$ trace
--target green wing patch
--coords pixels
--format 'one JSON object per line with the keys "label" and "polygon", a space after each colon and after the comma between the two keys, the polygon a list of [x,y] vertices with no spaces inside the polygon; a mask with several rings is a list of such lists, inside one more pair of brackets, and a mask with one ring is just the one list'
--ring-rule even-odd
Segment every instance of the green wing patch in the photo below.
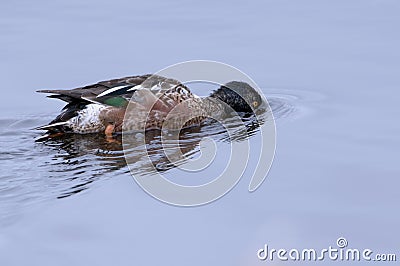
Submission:
{"label": "green wing patch", "polygon": [[128,105],[128,100],[124,98],[119,96],[120,97],[114,97],[106,99],[103,102],[108,105],[116,107],[124,107]]}

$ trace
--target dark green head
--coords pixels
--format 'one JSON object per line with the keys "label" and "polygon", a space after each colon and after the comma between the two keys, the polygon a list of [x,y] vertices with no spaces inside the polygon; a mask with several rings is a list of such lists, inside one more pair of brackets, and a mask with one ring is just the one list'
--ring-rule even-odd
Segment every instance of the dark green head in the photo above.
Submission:
{"label": "dark green head", "polygon": [[254,110],[262,104],[262,98],[258,92],[252,87],[248,84],[244,82],[236,81],[232,81],[223,85],[217,90],[212,93],[210,97],[216,98],[226,103],[230,106],[237,112],[254,112]]}

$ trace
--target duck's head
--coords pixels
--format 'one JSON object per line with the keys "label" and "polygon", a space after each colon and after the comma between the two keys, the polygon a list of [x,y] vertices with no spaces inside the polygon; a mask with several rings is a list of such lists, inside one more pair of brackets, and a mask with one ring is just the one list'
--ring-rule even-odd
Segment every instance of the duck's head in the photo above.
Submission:
{"label": "duck's head", "polygon": [[238,81],[232,81],[223,85],[217,90],[212,93],[210,97],[216,98],[226,103],[237,112],[248,112],[246,113],[254,112],[256,108],[262,104],[262,98],[258,92],[252,87],[248,84],[244,82]]}

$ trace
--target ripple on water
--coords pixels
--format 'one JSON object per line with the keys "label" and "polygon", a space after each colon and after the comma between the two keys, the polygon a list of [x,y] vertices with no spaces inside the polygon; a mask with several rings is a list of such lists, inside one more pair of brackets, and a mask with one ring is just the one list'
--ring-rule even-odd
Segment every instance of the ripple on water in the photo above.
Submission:
{"label": "ripple on water", "polygon": [[[0,220],[4,224],[31,204],[58,198],[64,198],[86,190],[95,182],[120,175],[129,173],[124,154],[121,136],[117,137],[115,142],[108,141],[100,134],[78,135],[70,135],[40,143],[33,141],[39,134],[33,128],[46,123],[52,119],[50,115],[42,116],[38,115],[24,118],[6,118],[0,119],[0,164],[2,171],[0,177]],[[199,143],[205,137],[210,137],[226,146],[232,139],[238,141],[258,133],[259,122],[267,122],[269,121],[256,121],[252,118],[245,118],[246,134],[237,130],[234,136],[229,137],[223,127],[217,123],[206,123],[203,127],[184,130],[180,132],[179,148],[185,157],[172,164],[166,158],[161,141],[160,132],[152,131],[144,135],[140,133],[130,135],[131,143],[138,143],[125,148],[125,154],[131,158],[130,162],[134,161],[133,167],[141,174],[151,174],[154,169],[161,171],[168,171],[177,165],[184,164],[187,159],[197,155],[199,151]],[[295,96],[273,93],[267,96],[275,118],[278,120],[294,116],[297,110]],[[153,165],[148,165],[147,160],[143,159],[147,151]],[[179,144],[171,142],[167,148],[174,149]],[[227,126],[235,129],[238,126],[227,121]]]}

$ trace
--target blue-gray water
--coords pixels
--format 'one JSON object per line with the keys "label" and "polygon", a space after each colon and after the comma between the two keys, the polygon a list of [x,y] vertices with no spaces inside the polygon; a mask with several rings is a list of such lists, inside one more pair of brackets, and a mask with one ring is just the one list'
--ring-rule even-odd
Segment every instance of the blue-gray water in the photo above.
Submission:
{"label": "blue-gray water", "polygon": [[[400,39],[398,34],[400,5],[397,1],[306,1],[225,2],[203,1],[196,3],[185,1],[142,1],[85,2],[35,1],[4,2],[0,4],[0,70],[2,74],[0,116],[0,218],[0,265],[7,265],[260,265],[269,263],[257,261],[256,251],[266,243],[274,248],[328,248],[341,236],[346,237],[350,247],[385,253],[399,253],[398,207],[400,126],[398,122]],[[34,91],[45,88],[69,88],[115,77],[155,72],[171,64],[192,59],[209,59],[228,63],[247,73],[256,81],[270,101],[274,103],[277,114],[277,147],[275,160],[266,181],[254,194],[247,191],[249,177],[245,178],[226,196],[212,204],[196,208],[177,208],[158,202],[141,190],[127,172],[119,153],[112,144],[100,148],[87,139],[78,138],[69,142],[44,145],[32,142],[38,133],[29,129],[48,122],[63,105],[60,101],[48,99]],[[341,262],[324,261],[323,265],[335,265]]]}

